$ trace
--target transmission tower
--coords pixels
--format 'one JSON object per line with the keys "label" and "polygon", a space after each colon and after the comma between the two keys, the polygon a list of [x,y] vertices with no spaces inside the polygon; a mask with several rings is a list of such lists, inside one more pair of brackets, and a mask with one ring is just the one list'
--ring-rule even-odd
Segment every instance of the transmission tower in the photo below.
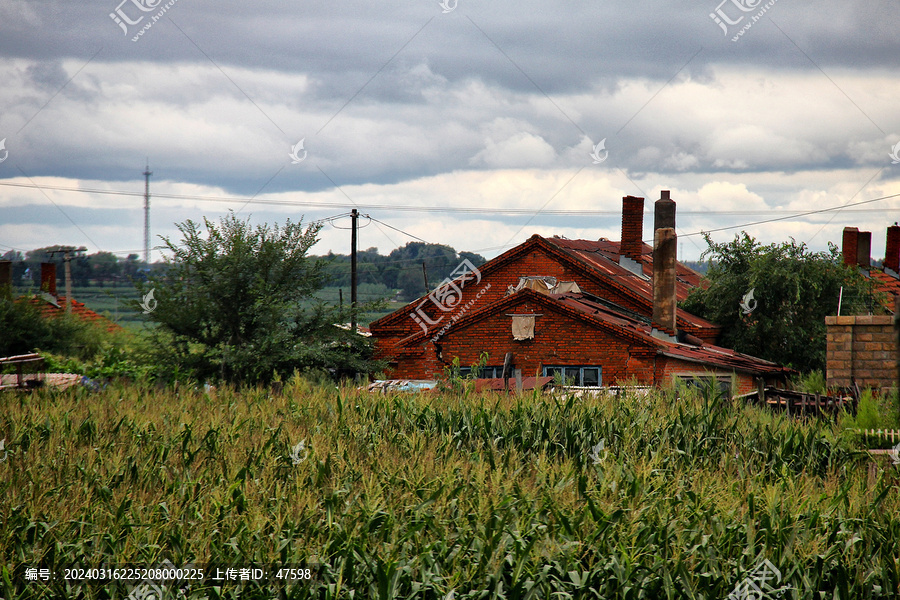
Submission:
{"label": "transmission tower", "polygon": [[153,174],[149,170],[149,161],[147,161],[144,173],[145,181],[144,208],[144,261],[148,270],[150,265],[150,221],[149,223],[150,207],[149,178]]}

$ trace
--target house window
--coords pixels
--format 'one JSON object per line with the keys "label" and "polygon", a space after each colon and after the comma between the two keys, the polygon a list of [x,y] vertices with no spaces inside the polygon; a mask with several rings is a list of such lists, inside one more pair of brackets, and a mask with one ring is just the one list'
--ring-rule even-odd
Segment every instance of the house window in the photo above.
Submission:
{"label": "house window", "polygon": [[596,366],[545,366],[543,369],[543,376],[559,377],[562,378],[566,385],[586,387],[600,387],[602,380],[602,367]]}
{"label": "house window", "polygon": [[[500,366],[486,366],[479,368],[481,369],[476,368],[474,377],[478,379],[497,378],[501,378],[503,369],[502,365]],[[470,367],[462,367],[458,370],[460,371],[460,376],[464,378],[470,378],[473,374],[473,369]],[[512,374],[512,368],[510,368],[510,377]]]}
{"label": "house window", "polygon": [[724,375],[698,374],[685,374],[681,375],[675,374],[675,379],[681,381],[687,388],[695,388],[707,386],[711,381],[716,384],[720,392],[727,395],[731,395],[732,391],[732,381],[730,376]]}

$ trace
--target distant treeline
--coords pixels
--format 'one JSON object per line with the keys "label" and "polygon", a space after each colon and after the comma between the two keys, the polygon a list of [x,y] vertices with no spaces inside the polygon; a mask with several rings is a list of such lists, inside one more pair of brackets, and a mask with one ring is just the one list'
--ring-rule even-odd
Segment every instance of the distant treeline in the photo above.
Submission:
{"label": "distant treeline", "polygon": [[[90,255],[76,254],[72,259],[70,264],[73,285],[82,287],[94,285],[102,286],[119,284],[130,285],[133,280],[144,276],[148,265],[140,259],[138,254],[130,254],[124,259],[110,252],[101,251]],[[49,252],[57,247],[51,246],[28,251],[24,254],[11,250],[0,256],[0,260],[11,261],[13,285],[18,288],[39,288],[41,279],[41,263],[53,263],[57,265],[57,277],[61,284],[64,276],[64,263],[63,254]],[[161,263],[150,265],[153,269],[161,267]]]}
{"label": "distant treeline", "polygon": [[[358,280],[361,290],[365,283],[372,294],[376,286],[399,292],[400,299],[412,300],[433,289],[466,259],[478,268],[487,261],[484,257],[473,252],[458,251],[446,245],[411,242],[384,256],[374,247],[358,252]],[[112,253],[101,251],[93,254],[75,256],[71,262],[73,285],[81,287],[91,286],[128,285],[136,279],[144,279],[148,265],[135,253],[122,258]],[[22,288],[38,288],[40,284],[40,263],[47,262],[57,263],[57,275],[61,283],[64,275],[62,254],[51,255],[52,246],[25,252],[10,251],[2,255],[1,260],[12,261],[13,285]],[[327,287],[344,288],[349,302],[350,270],[350,255],[330,253],[322,257],[310,256],[311,259],[324,259],[329,262]],[[707,271],[708,262],[684,261],[685,265],[702,274]],[[152,270],[165,268],[164,262],[150,264]],[[428,288],[424,285],[427,273]]]}
{"label": "distant treeline", "polygon": [[[486,259],[481,255],[469,252],[458,252],[450,246],[417,242],[411,242],[387,255],[380,255],[375,247],[358,252],[358,284],[382,284],[392,290],[398,290],[402,299],[411,300],[422,295],[435,288],[442,280],[450,275],[464,260],[468,260],[476,267],[485,263]],[[328,253],[324,258],[329,261],[328,271],[330,276],[327,286],[350,289],[350,255]],[[425,283],[426,273],[428,282],[427,288]]]}
{"label": "distant treeline", "polygon": [[[390,296],[399,291],[400,299],[411,300],[433,289],[466,259],[477,267],[487,262],[483,256],[469,252],[458,252],[450,246],[412,242],[383,256],[373,247],[358,253],[358,282],[361,289],[387,289]],[[92,254],[75,255],[71,261],[72,284],[79,287],[119,285],[130,285],[134,280],[146,277],[147,265],[137,254],[130,254],[124,259],[112,253],[103,251]],[[55,245],[26,252],[10,251],[2,255],[1,260],[12,261],[13,285],[18,288],[40,288],[41,262],[51,262],[57,264],[57,277],[61,285],[64,277],[64,260],[61,254],[50,254]],[[327,287],[344,288],[349,302],[350,270],[350,256],[330,253],[325,257],[309,256],[314,260],[325,260],[329,263]],[[158,262],[150,265],[151,270],[164,269],[166,263]],[[425,285],[426,272],[429,290]]]}

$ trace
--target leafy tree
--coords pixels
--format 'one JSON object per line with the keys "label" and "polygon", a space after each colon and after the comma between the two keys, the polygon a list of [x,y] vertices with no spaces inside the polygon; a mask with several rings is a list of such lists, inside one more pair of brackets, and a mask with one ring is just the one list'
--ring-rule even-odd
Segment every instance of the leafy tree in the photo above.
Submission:
{"label": "leafy tree", "polygon": [[137,277],[139,270],[146,267],[146,264],[139,260],[138,254],[133,253],[128,255],[122,267],[123,275],[128,279],[133,279]]}
{"label": "leafy tree", "polygon": [[101,287],[106,283],[112,282],[118,278],[121,273],[121,267],[117,256],[109,252],[101,251],[88,256],[87,260],[94,278]]}
{"label": "leafy tree", "polygon": [[[455,269],[463,259],[468,259],[477,267],[485,263],[486,259],[482,256],[471,252],[457,252],[452,248],[445,245],[410,242],[404,246],[395,249],[387,256],[378,254],[377,248],[372,247],[358,253],[358,284],[370,283],[386,285],[389,290],[400,289],[403,297],[409,301],[428,292],[425,287],[422,263],[426,263],[429,282],[432,289]],[[348,255],[330,253],[328,257],[331,261],[328,267],[328,286],[347,287],[350,282],[350,259]]]}
{"label": "leafy tree", "polygon": [[0,285],[0,356],[8,356],[29,353],[39,350],[64,354],[81,358],[87,358],[97,353],[106,343],[108,335],[101,326],[82,320],[77,317],[63,313],[55,316],[44,316],[39,307],[29,296],[16,297],[8,285]]}
{"label": "leafy tree", "polygon": [[[826,335],[825,316],[837,314],[838,299],[843,286],[841,314],[852,314],[880,310],[873,283],[861,274],[857,268],[844,266],[838,248],[831,243],[827,252],[811,253],[804,243],[792,241],[764,246],[743,232],[730,242],[718,244],[705,235],[708,247],[701,258],[711,257],[704,284],[680,304],[682,308],[722,326],[721,345],[803,371],[825,368]],[[741,308],[741,303],[752,289],[754,298],[744,304],[749,311]]]}
{"label": "leafy tree", "polygon": [[309,302],[313,294],[325,284],[325,263],[306,254],[315,243],[321,226],[287,222],[283,227],[263,225],[255,228],[231,213],[217,224],[204,218],[204,233],[199,224],[189,220],[177,226],[183,237],[181,244],[162,238],[170,254],[164,270],[137,284],[147,309],[154,308],[147,317],[161,325],[153,334],[159,361],[199,379],[221,379],[246,383],[267,382],[274,376],[287,376],[296,369],[328,369],[335,373],[374,371],[376,365],[370,362],[371,346],[364,338],[337,327],[337,308]]}

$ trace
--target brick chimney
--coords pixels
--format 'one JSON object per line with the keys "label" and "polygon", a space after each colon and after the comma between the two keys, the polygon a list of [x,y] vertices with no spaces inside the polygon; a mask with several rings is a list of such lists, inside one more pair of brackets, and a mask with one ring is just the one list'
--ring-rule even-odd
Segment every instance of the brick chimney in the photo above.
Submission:
{"label": "brick chimney", "polygon": [[654,213],[654,231],[664,228],[675,228],[675,221],[676,203],[670,199],[670,190],[662,190],[660,199],[655,202]]}
{"label": "brick chimney", "polygon": [[857,241],[859,233],[858,229],[855,227],[846,227],[843,229],[842,240],[842,252],[844,265],[851,266],[857,264]]}
{"label": "brick chimney", "polygon": [[640,263],[643,247],[642,236],[644,197],[625,196],[622,202],[622,228],[620,248],[620,255]]}
{"label": "brick chimney", "polygon": [[57,296],[56,277],[56,265],[53,263],[41,263],[41,290],[48,293],[53,296]]}
{"label": "brick chimney", "polygon": [[900,274],[900,226],[895,224],[887,228],[885,259],[883,265],[886,269],[890,269],[895,274]]}
{"label": "brick chimney", "polygon": [[655,229],[653,257],[653,278],[652,283],[653,303],[652,326],[670,336],[676,335],[676,264],[677,238],[674,227]]}
{"label": "brick chimney", "polygon": [[865,232],[859,231],[857,239],[857,251],[856,264],[862,269],[868,271],[870,267],[871,241],[871,232]]}

